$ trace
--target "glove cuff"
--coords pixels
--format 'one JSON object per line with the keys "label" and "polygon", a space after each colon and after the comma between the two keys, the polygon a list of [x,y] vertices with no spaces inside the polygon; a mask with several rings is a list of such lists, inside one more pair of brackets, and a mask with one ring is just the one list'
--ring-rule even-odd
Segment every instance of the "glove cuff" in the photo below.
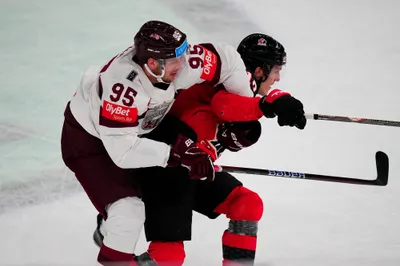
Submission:
{"label": "glove cuff", "polygon": [[277,99],[285,95],[291,96],[291,94],[289,93],[276,88],[269,91],[266,97],[265,101],[268,103],[272,103]]}
{"label": "glove cuff", "polygon": [[275,114],[273,110],[272,104],[267,102],[266,100],[267,96],[263,96],[260,100],[259,103],[259,107],[263,113],[265,117],[270,118],[274,118],[275,116]]}

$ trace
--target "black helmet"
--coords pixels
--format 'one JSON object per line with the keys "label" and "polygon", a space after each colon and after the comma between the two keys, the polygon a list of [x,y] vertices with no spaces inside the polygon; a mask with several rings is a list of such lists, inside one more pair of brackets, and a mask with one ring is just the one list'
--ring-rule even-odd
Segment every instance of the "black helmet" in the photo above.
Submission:
{"label": "black helmet", "polygon": [[266,77],[268,76],[273,66],[278,65],[286,65],[286,53],[283,45],[271,37],[267,35],[259,33],[254,33],[244,38],[239,45],[237,49],[243,60],[248,71],[253,73],[257,67],[261,67],[263,70]]}
{"label": "black helmet", "polygon": [[134,41],[136,50],[136,56],[140,64],[146,63],[149,58],[160,59],[165,59],[178,57],[185,53],[188,46],[186,36],[187,35],[168,23],[157,21],[149,21],[142,25],[142,26],[134,37]]}

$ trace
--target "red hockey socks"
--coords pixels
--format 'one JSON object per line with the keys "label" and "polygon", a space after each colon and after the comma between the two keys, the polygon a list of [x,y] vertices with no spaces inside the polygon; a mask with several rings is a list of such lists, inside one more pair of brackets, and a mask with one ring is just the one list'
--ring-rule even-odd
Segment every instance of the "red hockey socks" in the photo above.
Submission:
{"label": "red hockey socks", "polygon": [[103,244],[100,249],[100,251],[97,259],[99,263],[105,266],[111,266],[115,265],[122,266],[137,266],[136,261],[135,263],[133,254],[124,253],[110,248],[106,246]]}
{"label": "red hockey socks", "polygon": [[184,244],[183,241],[172,242],[168,242],[152,241],[150,244],[147,252],[154,261],[160,266],[182,266],[184,262],[186,256],[184,248]]}
{"label": "red hockey socks", "polygon": [[253,265],[256,251],[258,222],[261,218],[263,213],[263,203],[258,194],[244,187],[241,186],[234,189],[229,195],[226,200],[215,209],[216,212],[225,214],[230,220],[228,229],[224,233],[222,238],[223,250],[223,266],[249,265]]}
{"label": "red hockey socks", "polygon": [[153,241],[150,244],[147,252],[144,253],[139,256],[135,256],[132,254],[125,253],[112,249],[108,247],[103,244],[100,250],[98,257],[98,262],[105,266],[182,266],[185,258],[185,254],[183,242],[157,242]]}

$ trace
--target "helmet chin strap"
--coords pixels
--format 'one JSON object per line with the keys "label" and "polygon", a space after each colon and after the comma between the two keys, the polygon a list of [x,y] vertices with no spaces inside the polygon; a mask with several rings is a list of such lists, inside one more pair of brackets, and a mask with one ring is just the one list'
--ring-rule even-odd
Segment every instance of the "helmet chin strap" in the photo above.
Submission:
{"label": "helmet chin strap", "polygon": [[163,59],[159,59],[158,61],[160,64],[161,70],[161,74],[159,75],[154,74],[150,69],[147,64],[144,64],[145,69],[155,78],[156,78],[158,82],[166,83],[168,82],[165,82],[162,78],[164,77],[165,73],[165,61]]}
{"label": "helmet chin strap", "polygon": [[254,91],[254,95],[255,97],[258,93],[260,89],[261,83],[266,81],[268,77],[267,78],[264,74],[264,76],[257,79],[254,75],[253,73],[253,78],[256,84],[256,90]]}
{"label": "helmet chin strap", "polygon": [[265,62],[262,68],[264,72],[264,76],[262,77],[257,79],[254,75],[254,71],[253,74],[253,79],[255,80],[256,84],[257,87],[255,93],[254,91],[254,95],[255,97],[258,93],[260,89],[261,83],[265,82],[267,80],[272,68],[270,65],[266,65]]}

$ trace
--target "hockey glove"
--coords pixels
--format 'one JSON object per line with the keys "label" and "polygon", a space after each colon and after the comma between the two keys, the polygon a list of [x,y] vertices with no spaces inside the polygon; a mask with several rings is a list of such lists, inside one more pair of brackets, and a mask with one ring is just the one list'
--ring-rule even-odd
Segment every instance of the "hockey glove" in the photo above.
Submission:
{"label": "hockey glove", "polygon": [[278,124],[281,126],[295,126],[301,130],[305,128],[306,124],[306,119],[304,115],[303,105],[300,101],[293,97],[287,92],[284,92],[278,89],[273,89],[268,95],[261,98],[259,104],[260,108],[262,111],[265,117],[270,118],[278,117]]}
{"label": "hockey glove", "polygon": [[261,134],[261,125],[259,121],[255,120],[256,121],[240,122],[235,122],[231,123],[227,122],[220,125],[217,134],[217,139],[220,144],[225,148],[233,152],[237,152],[243,148],[248,147],[252,145],[257,142]]}
{"label": "hockey glove", "polygon": [[175,143],[172,147],[170,157],[168,163],[169,166],[182,166],[188,168],[189,172],[190,179],[199,179],[204,180],[213,181],[215,177],[215,172],[212,158],[209,154],[198,147],[195,142],[188,138],[180,134],[177,139]]}

